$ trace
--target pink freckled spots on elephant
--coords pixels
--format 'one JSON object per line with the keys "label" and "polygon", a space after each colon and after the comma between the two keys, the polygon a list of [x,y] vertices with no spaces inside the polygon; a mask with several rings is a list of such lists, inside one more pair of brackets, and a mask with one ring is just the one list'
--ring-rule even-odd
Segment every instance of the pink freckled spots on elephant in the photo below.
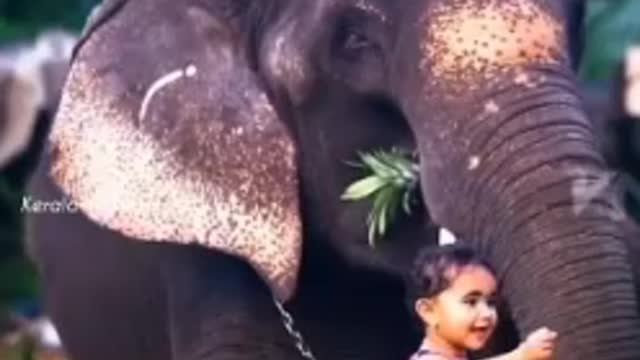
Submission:
{"label": "pink freckled spots on elephant", "polygon": [[521,73],[522,74],[518,74],[514,79],[514,82],[517,84],[522,85],[531,84],[531,80],[527,74]]}
{"label": "pink freckled spots on elephant", "polygon": [[543,76],[539,76],[535,78],[532,77],[528,74],[522,73],[520,73],[515,76],[514,81],[515,84],[523,86],[527,88],[535,88],[539,86],[545,79]]}
{"label": "pink freckled spots on elephant", "polygon": [[[202,99],[195,100],[199,87],[190,82],[183,82],[166,91],[186,92],[190,95],[176,112],[176,118],[166,119],[161,99],[150,108],[144,123],[134,126],[139,100],[113,95],[104,83],[116,74],[98,75],[80,61],[75,63],[51,137],[54,154],[52,175],[61,187],[91,219],[113,230],[143,241],[166,241],[187,244],[197,244],[246,259],[271,287],[275,295],[282,300],[288,299],[295,290],[301,253],[301,226],[297,194],[298,188],[294,147],[275,118],[275,111],[257,90],[246,99],[251,103],[235,114],[241,119],[253,119],[242,123],[241,131],[231,126],[196,128],[189,121],[199,124],[211,114],[225,114],[210,108]],[[162,121],[189,125],[172,132],[168,141],[177,136],[192,138],[189,144],[161,142],[149,135],[145,127]],[[189,106],[195,101],[205,108]]]}
{"label": "pink freckled spots on elephant", "polygon": [[422,49],[425,59],[421,67],[423,71],[429,71],[437,78],[443,78],[465,82],[470,77],[490,77],[501,71],[532,63],[553,63],[559,61],[562,50],[562,27],[557,21],[531,1],[519,0],[500,0],[484,1],[480,4],[469,0],[464,0],[452,6],[444,4],[430,11],[423,20],[428,26]]}

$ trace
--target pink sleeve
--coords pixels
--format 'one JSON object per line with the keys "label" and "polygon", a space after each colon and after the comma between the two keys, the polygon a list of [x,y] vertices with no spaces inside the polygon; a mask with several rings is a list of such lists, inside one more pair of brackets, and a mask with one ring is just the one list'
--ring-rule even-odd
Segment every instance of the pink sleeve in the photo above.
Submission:
{"label": "pink sleeve", "polygon": [[422,353],[423,354],[417,353],[416,353],[408,360],[448,360],[448,359],[440,355],[436,354]]}

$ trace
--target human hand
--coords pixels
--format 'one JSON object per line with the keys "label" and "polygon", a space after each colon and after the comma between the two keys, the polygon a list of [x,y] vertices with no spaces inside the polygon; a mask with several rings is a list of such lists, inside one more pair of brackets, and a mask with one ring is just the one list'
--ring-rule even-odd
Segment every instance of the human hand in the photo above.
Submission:
{"label": "human hand", "polygon": [[545,327],[542,327],[529,334],[525,341],[521,343],[517,350],[519,354],[518,360],[547,360],[551,359],[555,348],[555,342],[557,337],[557,333]]}

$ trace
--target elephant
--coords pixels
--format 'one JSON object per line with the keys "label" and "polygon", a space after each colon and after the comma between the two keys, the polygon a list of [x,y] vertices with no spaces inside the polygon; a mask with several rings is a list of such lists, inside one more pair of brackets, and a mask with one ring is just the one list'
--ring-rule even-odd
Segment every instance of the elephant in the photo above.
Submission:
{"label": "elephant", "polygon": [[[630,219],[615,215],[621,201],[616,185],[590,191],[584,187],[609,174],[594,125],[587,119],[573,70],[579,60],[582,1],[518,0],[262,0],[137,0],[106,0],[75,52],[46,153],[34,177],[33,197],[45,202],[68,201],[75,205],[65,212],[34,214],[35,252],[42,273],[47,306],[72,359],[219,359],[402,359],[416,349],[420,335],[405,304],[402,277],[421,248],[437,244],[438,229],[443,226],[488,259],[496,269],[505,301],[505,332],[526,333],[544,324],[560,332],[556,357],[563,360],[640,359],[640,328],[633,259],[637,250]],[[361,151],[391,147],[415,150],[420,160],[420,192],[427,209],[400,221],[374,249],[367,244],[367,204],[341,202],[340,192],[360,174],[347,164]]]}

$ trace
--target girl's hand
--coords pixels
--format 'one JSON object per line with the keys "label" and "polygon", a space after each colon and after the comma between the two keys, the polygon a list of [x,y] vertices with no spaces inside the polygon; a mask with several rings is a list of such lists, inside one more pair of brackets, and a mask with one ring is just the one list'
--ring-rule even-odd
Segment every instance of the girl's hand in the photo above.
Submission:
{"label": "girl's hand", "polygon": [[554,351],[557,334],[556,332],[552,331],[545,327],[543,327],[531,333],[524,342],[521,343],[517,350],[520,356],[517,360],[547,360],[551,359]]}

